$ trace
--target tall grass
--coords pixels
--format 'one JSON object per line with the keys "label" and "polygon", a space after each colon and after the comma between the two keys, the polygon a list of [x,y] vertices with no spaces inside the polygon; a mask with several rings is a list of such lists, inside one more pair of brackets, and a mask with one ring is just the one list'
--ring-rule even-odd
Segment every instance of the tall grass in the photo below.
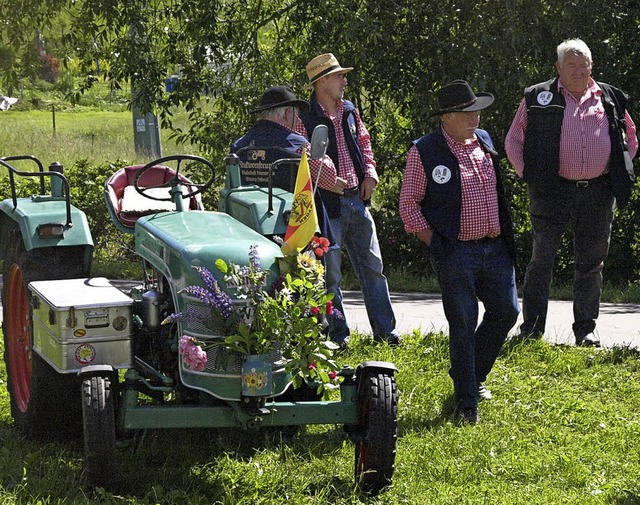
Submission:
{"label": "tall grass", "polygon": [[[120,466],[125,479],[117,491],[87,489],[82,468],[82,443],[80,439],[67,444],[24,440],[13,428],[8,411],[8,397],[3,387],[0,391],[0,504],[225,504],[452,504],[640,504],[640,414],[637,407],[640,396],[640,355],[629,349],[596,350],[550,345],[544,342],[508,343],[487,382],[495,397],[480,404],[481,422],[475,426],[459,426],[451,420],[452,388],[448,373],[447,337],[439,333],[423,334],[409,334],[400,348],[375,345],[368,336],[354,335],[351,350],[339,359],[354,366],[366,359],[392,360],[399,367],[399,438],[393,487],[376,498],[366,499],[355,493],[353,482],[354,445],[347,441],[339,426],[308,427],[293,438],[281,440],[277,433],[247,433],[232,430],[150,431],[138,446],[120,450]],[[0,381],[6,381],[4,369],[0,367]]]}

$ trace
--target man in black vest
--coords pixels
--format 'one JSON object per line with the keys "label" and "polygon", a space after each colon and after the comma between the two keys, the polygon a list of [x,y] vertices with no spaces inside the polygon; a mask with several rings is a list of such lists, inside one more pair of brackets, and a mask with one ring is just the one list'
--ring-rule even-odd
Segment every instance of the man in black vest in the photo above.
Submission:
{"label": "man in black vest", "polygon": [[591,51],[581,39],[570,39],[557,46],[556,78],[527,88],[505,141],[506,153],[517,174],[527,183],[533,236],[532,256],[526,270],[523,291],[523,323],[519,331],[522,338],[540,338],[545,330],[550,284],[557,251],[567,227],[573,229],[575,262],[574,280],[573,327],[576,345],[600,347],[600,340],[594,332],[599,311],[602,283],[602,271],[608,251],[615,206],[623,207],[627,203],[635,180],[632,161],[638,146],[635,126],[626,109],[627,96],[619,89],[591,78],[592,64]]}
{"label": "man in black vest", "polygon": [[[341,247],[346,249],[361,287],[374,339],[396,345],[400,343],[400,336],[396,328],[396,322],[389,295],[387,280],[383,273],[383,265],[374,221],[368,207],[369,202],[378,180],[371,147],[370,137],[353,103],[343,98],[344,90],[347,84],[345,75],[352,67],[341,67],[334,55],[328,52],[312,59],[306,68],[309,80],[308,87],[313,88],[309,111],[300,115],[304,126],[299,131],[309,137],[316,126],[322,124],[327,126],[330,138],[327,152],[337,170],[338,182],[343,184],[341,194],[323,190],[321,185],[320,192],[329,216],[332,231],[339,248],[330,252],[326,255],[326,273],[327,291],[334,293],[333,305],[343,314],[341,283]],[[336,342],[346,347],[350,333],[346,320],[333,317],[330,321],[330,337]]]}
{"label": "man in black vest", "polygon": [[[431,262],[441,287],[443,307],[449,324],[451,366],[449,375],[453,378],[457,417],[464,422],[474,423],[478,421],[478,400],[491,398],[491,394],[483,385],[510,330],[516,322],[519,310],[515,278],[515,247],[509,207],[503,193],[497,153],[487,132],[478,128],[481,110],[492,104],[494,97],[488,93],[475,94],[466,81],[456,80],[438,90],[440,126],[433,132],[415,141],[409,150],[400,197],[400,214],[406,231],[416,235],[429,249]],[[485,310],[482,322],[478,325],[478,299],[483,303]]]}

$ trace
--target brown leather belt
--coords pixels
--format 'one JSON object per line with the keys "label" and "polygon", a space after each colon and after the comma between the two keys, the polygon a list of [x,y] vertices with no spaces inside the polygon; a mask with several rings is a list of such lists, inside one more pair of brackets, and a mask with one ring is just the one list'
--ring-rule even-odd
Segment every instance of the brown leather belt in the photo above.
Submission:
{"label": "brown leather belt", "polygon": [[358,196],[360,191],[358,187],[353,187],[355,188],[344,188],[342,196],[349,198],[352,198]]}

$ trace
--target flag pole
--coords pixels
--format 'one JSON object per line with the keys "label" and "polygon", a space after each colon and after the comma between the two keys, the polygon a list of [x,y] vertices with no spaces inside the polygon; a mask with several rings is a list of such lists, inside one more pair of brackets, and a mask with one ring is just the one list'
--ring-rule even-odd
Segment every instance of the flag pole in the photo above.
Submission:
{"label": "flag pole", "polygon": [[319,180],[323,166],[323,163],[324,157],[320,159],[320,165],[314,186],[313,191],[313,192],[314,197],[318,188]]}

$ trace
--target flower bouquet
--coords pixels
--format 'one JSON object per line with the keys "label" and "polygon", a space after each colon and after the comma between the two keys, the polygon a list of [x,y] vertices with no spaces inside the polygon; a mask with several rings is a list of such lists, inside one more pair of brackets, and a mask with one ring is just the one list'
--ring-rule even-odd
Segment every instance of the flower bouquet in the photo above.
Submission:
{"label": "flower bouquet", "polygon": [[[186,366],[193,370],[203,370],[207,361],[206,348],[216,345],[222,346],[225,352],[238,353],[246,357],[277,352],[284,358],[286,372],[290,374],[295,389],[306,383],[315,388],[320,393],[338,385],[337,366],[333,354],[340,347],[329,340],[324,331],[326,315],[342,316],[334,312],[332,302],[333,294],[326,292],[323,266],[319,259],[328,249],[329,241],[322,237],[315,237],[302,252],[287,255],[279,260],[280,274],[271,286],[267,286],[267,271],[261,268],[256,246],[250,248],[248,265],[242,266],[219,259],[215,263],[227,290],[222,289],[215,276],[206,267],[195,267],[205,286],[187,286],[182,292],[197,298],[211,309],[208,319],[210,327],[222,328],[225,339],[213,343],[200,341],[194,337],[185,335],[179,339],[179,352]],[[172,314],[163,323],[194,316],[188,314]]]}

